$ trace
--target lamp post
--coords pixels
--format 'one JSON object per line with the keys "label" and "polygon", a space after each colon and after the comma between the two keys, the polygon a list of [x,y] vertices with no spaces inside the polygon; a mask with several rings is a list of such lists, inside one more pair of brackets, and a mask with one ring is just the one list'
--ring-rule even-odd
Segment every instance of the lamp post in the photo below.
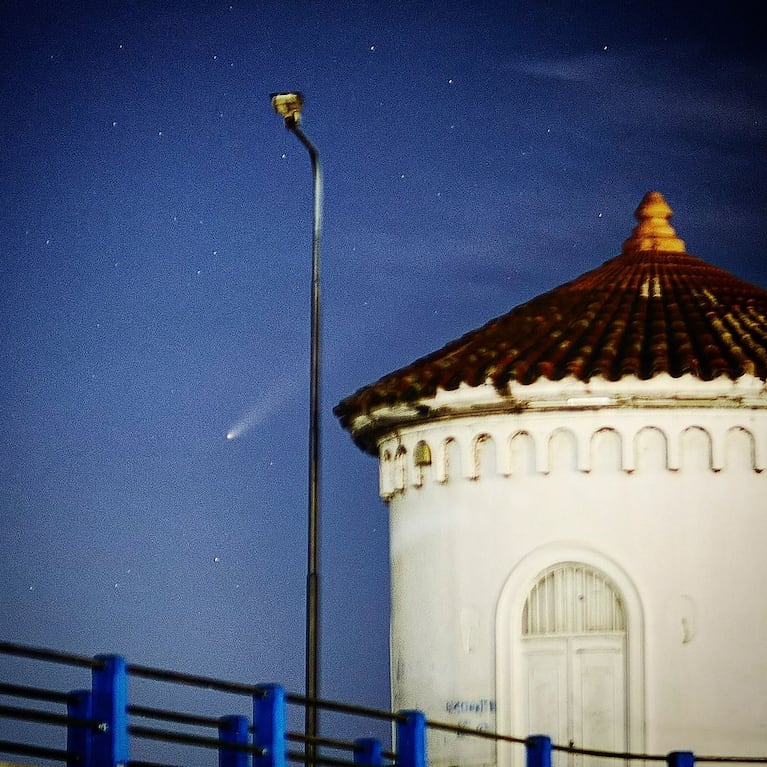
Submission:
{"label": "lamp post", "polygon": [[319,372],[320,352],[320,247],[322,200],[322,177],[318,151],[300,128],[301,109],[303,104],[302,93],[272,93],[271,101],[274,111],[284,118],[285,127],[293,133],[310,153],[313,180],[314,213],[313,220],[311,298],[309,458],[308,479],[308,535],[306,589],[306,661],[305,682],[306,686],[305,733],[307,740],[305,748],[307,765],[313,764],[316,751],[313,739],[318,735],[318,717],[315,702],[319,694],[319,454],[320,428],[319,404],[320,392]]}

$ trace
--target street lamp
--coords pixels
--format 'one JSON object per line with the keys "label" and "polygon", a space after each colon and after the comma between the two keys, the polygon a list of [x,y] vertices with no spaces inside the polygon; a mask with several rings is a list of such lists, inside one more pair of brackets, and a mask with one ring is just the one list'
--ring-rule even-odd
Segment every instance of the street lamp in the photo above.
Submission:
{"label": "street lamp", "polygon": [[303,96],[300,92],[271,94],[271,101],[274,111],[284,118],[285,127],[296,135],[309,152],[312,167],[314,204],[312,250],[310,372],[309,468],[308,473],[308,532],[306,594],[306,670],[305,674],[306,692],[305,725],[307,765],[314,763],[318,716],[315,702],[319,694],[319,454],[320,428],[319,406],[320,390],[319,373],[320,351],[320,245],[322,202],[322,177],[318,151],[300,128],[301,109],[303,104]]}

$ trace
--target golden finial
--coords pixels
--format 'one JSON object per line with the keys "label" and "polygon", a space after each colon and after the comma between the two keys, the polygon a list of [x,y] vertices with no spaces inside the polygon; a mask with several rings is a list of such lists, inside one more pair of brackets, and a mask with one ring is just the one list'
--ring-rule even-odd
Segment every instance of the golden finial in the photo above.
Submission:
{"label": "golden finial", "polygon": [[650,250],[654,251],[685,252],[685,242],[677,237],[674,228],[669,224],[669,220],[674,213],[660,193],[651,191],[644,196],[635,212],[635,216],[639,223],[633,230],[631,235],[623,244],[622,253],[633,253]]}

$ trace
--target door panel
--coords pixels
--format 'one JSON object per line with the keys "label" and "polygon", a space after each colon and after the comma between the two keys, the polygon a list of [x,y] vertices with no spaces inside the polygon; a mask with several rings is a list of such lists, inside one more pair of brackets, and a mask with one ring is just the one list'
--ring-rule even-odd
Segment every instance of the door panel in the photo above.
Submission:
{"label": "door panel", "polygon": [[[569,639],[570,647],[569,658],[571,663],[573,726],[571,738],[580,747],[623,752],[626,748],[625,692],[623,638],[601,637],[575,638]],[[615,760],[599,760],[591,757],[588,761],[590,767],[609,767]]]}
{"label": "door panel", "polygon": [[[621,752],[626,749],[626,697],[624,663],[624,636],[596,635],[592,636],[569,636],[537,637],[524,640],[524,652],[528,734],[546,734],[557,744]],[[566,755],[554,752],[553,763],[560,766],[615,767],[616,760],[601,759]]]}
{"label": "door panel", "polygon": [[567,698],[568,678],[566,648],[560,640],[537,639],[531,641],[527,652],[526,697],[528,704],[528,734],[547,734],[556,742],[567,735]]}

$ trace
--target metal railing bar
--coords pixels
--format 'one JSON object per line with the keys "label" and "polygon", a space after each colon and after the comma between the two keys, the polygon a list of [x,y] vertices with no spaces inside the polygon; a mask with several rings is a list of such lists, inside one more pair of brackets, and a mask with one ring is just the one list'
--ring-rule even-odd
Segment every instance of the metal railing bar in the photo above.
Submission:
{"label": "metal railing bar", "polygon": [[[354,763],[345,762],[343,763],[350,766],[348,767],[376,767],[375,765],[371,765],[367,763],[360,763],[352,762]],[[391,767],[395,767],[394,763],[388,766]],[[322,763],[319,761],[318,759],[318,763]]]}
{"label": "metal railing bar", "polygon": [[[285,732],[285,740],[300,743],[312,742],[316,745],[324,746],[341,750],[349,750],[353,751],[355,747],[355,743],[351,741],[345,741],[332,739],[321,737],[308,737],[302,733],[292,732]],[[397,755],[394,752],[382,750],[382,756],[387,759],[395,760]]]}
{"label": "metal railing bar", "polygon": [[[618,752],[552,744],[552,750],[572,754],[628,760],[667,762],[667,755],[626,752]],[[426,727],[457,734],[495,740],[501,742],[509,742],[521,744],[526,744],[528,739],[505,735],[489,731],[476,730],[433,720],[427,720]],[[720,763],[767,764],[767,757],[745,756],[740,757],[730,756],[699,756],[695,754],[695,762],[701,762]]]}
{"label": "metal railing bar", "polygon": [[[326,765],[329,767],[360,767],[353,762],[346,760],[329,757],[320,756],[316,756],[313,763],[317,765]],[[304,752],[290,751],[286,751],[286,759],[292,762],[306,762],[306,755]]]}
{"label": "metal railing bar", "polygon": [[552,751],[556,751],[588,756],[604,757],[628,760],[661,761],[667,761],[667,755],[633,753],[631,752],[613,752],[604,750],[584,748],[552,744]]}
{"label": "metal railing bar", "polygon": [[93,658],[64,652],[0,641],[0,654],[13,655],[18,657],[22,657],[90,668],[100,668],[103,664],[102,662]]}
{"label": "metal railing bar", "polygon": [[213,677],[189,674],[133,664],[129,664],[126,668],[128,674],[152,680],[164,681],[245,695],[263,697],[264,692],[255,685],[225,681]]}
{"label": "metal railing bar", "polygon": [[[207,676],[188,674],[134,664],[126,666],[128,674],[152,680],[176,683],[254,697],[264,696],[265,692],[260,686],[227,681]],[[0,641],[0,654],[94,669],[103,668],[102,659],[8,642]],[[400,723],[406,719],[403,714],[301,695],[286,694],[285,701],[303,706],[314,704],[316,709]],[[140,737],[214,748],[226,748],[262,753],[257,747],[226,743],[215,738],[130,725],[129,732]],[[94,728],[100,723],[38,709],[0,705],[0,717],[57,725],[71,725]],[[197,726],[219,727],[220,719],[142,706],[128,705],[128,713],[136,716]],[[72,694],[27,685],[0,683],[0,694],[21,698],[67,704]],[[552,744],[553,751],[605,758],[646,761],[667,761],[667,755],[616,752]],[[426,727],[465,736],[510,743],[525,744],[527,739],[435,721],[426,720]],[[286,739],[306,744],[342,750],[353,749],[355,744],[345,741],[320,737],[309,737],[296,733],[286,733]],[[767,756],[725,756],[695,755],[695,762],[731,764],[767,764]],[[26,745],[0,740],[0,746],[14,747],[13,753],[30,754],[53,759],[66,759],[66,751]],[[331,765],[346,765],[350,763],[335,758],[321,757],[316,762]],[[290,759],[306,760],[306,753],[289,752]],[[135,767],[170,767],[136,762]],[[382,752],[386,758],[396,760],[396,753]]]}
{"label": "metal railing bar", "polygon": [[[627,760],[652,761],[667,761],[667,755],[626,752],[617,752],[553,744],[551,750],[587,756],[603,757]],[[476,730],[433,720],[427,720],[426,727],[457,734],[499,741],[526,744],[529,739],[503,735],[489,731]],[[767,757],[745,756],[741,757],[727,756],[699,756],[695,754],[695,762],[759,764],[767,764]]]}
{"label": "metal railing bar", "polygon": [[178,765],[172,765],[161,763],[148,761],[136,760],[129,760],[127,763],[129,767],[178,767]]}
{"label": "metal railing bar", "polygon": [[319,736],[307,736],[303,738],[304,742],[311,743],[318,746],[322,746],[339,750],[343,750],[354,751],[355,745],[353,742]]}
{"label": "metal railing bar", "polygon": [[435,729],[453,733],[459,735],[464,735],[504,742],[523,744],[527,742],[527,739],[508,735],[504,735],[490,731],[472,729],[472,728],[458,726],[443,722],[427,720],[426,725],[427,729]]}
{"label": "metal railing bar", "polygon": [[[262,696],[264,692],[255,685],[226,681],[213,677],[189,674],[136,664],[128,664],[126,669],[129,674],[143,678],[201,687],[251,696]],[[104,664],[95,658],[7,642],[0,642],[0,653],[91,668],[99,668]],[[313,702],[320,709],[373,718],[379,718],[392,721],[403,721],[403,717],[398,713],[367,707],[342,703],[337,701],[318,699],[310,699],[305,696],[294,694],[286,694],[286,701],[304,706]]]}
{"label": "metal railing bar", "polygon": [[342,703],[338,701],[329,700],[318,698],[310,698],[300,695],[291,693],[287,693],[285,698],[288,703],[298,704],[304,706],[310,703],[314,703],[318,709],[333,711],[372,718],[378,718],[393,721],[406,721],[403,715],[394,712],[356,705]]}
{"label": "metal railing bar", "polygon": [[[603,757],[627,760],[662,761],[667,761],[667,755],[626,752],[617,752],[595,749],[582,748],[571,746],[552,744],[551,750],[587,756]],[[427,720],[426,727],[457,734],[495,740],[501,742],[509,742],[521,744],[527,743],[528,738],[519,738],[488,731],[476,730],[433,720]],[[759,764],[767,764],[767,757],[699,756],[695,754],[695,762]]]}
{"label": "metal railing bar", "polygon": [[66,761],[68,757],[67,751],[61,749],[17,743],[12,741],[0,740],[0,753],[9,753],[58,761]]}
{"label": "metal railing bar", "polygon": [[49,702],[68,703],[70,699],[70,694],[52,690],[23,685],[4,683],[0,682],[0,694],[22,698],[38,700],[44,700]]}
{"label": "metal railing bar", "polygon": [[314,745],[324,745],[335,748],[345,748],[353,749],[353,743],[349,741],[334,740],[318,736],[310,736],[303,733],[293,732],[289,731],[285,733],[285,740],[303,744],[308,743]]}
{"label": "metal railing bar", "polygon": [[355,767],[355,763],[352,761],[319,755],[315,759],[315,764],[320,765],[327,765],[330,767]]}
{"label": "metal railing bar", "polygon": [[60,714],[52,712],[13,706],[0,705],[0,717],[48,724],[61,725],[72,725],[91,728],[98,727],[98,722],[88,719],[83,719],[71,717],[65,714]]}
{"label": "metal railing bar", "polygon": [[228,750],[241,751],[260,756],[264,754],[264,749],[251,745],[225,742],[217,738],[181,733],[176,731],[162,730],[140,726],[132,725],[128,727],[129,734],[141,738],[209,748],[218,750],[224,748]]}
{"label": "metal railing bar", "polygon": [[127,705],[127,713],[135,716],[198,726],[211,727],[218,727],[220,723],[219,718],[210,717],[194,714],[179,712],[168,711],[168,710],[136,705]]}

